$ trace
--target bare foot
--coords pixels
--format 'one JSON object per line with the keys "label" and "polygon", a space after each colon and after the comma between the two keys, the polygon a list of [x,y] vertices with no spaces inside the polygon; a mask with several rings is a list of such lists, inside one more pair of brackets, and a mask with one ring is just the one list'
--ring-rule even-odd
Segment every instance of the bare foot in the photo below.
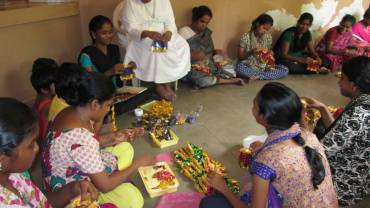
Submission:
{"label": "bare foot", "polygon": [[174,102],[176,98],[176,93],[171,90],[172,91],[167,90],[166,84],[156,84],[155,87],[157,93],[164,99],[171,102]]}
{"label": "bare foot", "polygon": [[256,75],[257,76],[251,76],[249,79],[252,81],[259,80],[260,78],[260,77]]}
{"label": "bare foot", "polygon": [[244,85],[244,81],[240,78],[234,78],[228,79],[218,78],[218,82],[216,83],[221,84],[233,84],[240,85],[240,86]]}
{"label": "bare foot", "polygon": [[164,83],[164,88],[165,88],[168,94],[167,96],[167,100],[171,102],[174,102],[175,101],[177,96],[176,93],[171,86],[171,84],[169,83],[165,84]]}
{"label": "bare foot", "polygon": [[243,86],[244,84],[244,80],[240,78],[234,78],[236,86],[237,85]]}
{"label": "bare foot", "polygon": [[168,94],[166,89],[165,88],[163,84],[156,84],[155,87],[156,92],[163,98],[166,99],[166,97]]}
{"label": "bare foot", "polygon": [[166,99],[166,100],[171,102],[174,103],[177,97],[178,96],[174,93],[175,94],[169,94]]}
{"label": "bare foot", "polygon": [[319,74],[328,74],[329,73],[329,69],[328,69],[325,67],[321,67],[318,71]]}

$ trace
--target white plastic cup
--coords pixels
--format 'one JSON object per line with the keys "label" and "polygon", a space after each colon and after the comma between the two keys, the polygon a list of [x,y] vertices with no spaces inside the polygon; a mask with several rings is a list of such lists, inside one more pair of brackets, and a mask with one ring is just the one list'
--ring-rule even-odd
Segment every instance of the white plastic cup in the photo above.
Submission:
{"label": "white plastic cup", "polygon": [[135,116],[138,117],[142,117],[144,113],[143,109],[139,108],[136,108],[134,111]]}

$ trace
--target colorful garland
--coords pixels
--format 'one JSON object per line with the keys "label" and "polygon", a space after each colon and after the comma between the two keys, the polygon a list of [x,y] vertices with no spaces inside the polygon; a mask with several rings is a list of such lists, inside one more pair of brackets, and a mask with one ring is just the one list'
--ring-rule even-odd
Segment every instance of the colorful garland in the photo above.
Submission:
{"label": "colorful garland", "polygon": [[258,49],[257,52],[257,58],[262,62],[266,64],[267,68],[271,70],[275,69],[275,59],[272,51],[267,49]]}
{"label": "colorful garland", "polygon": [[203,73],[208,74],[206,75],[211,76],[213,75],[209,67],[199,64],[193,64],[192,63],[191,68]]}
{"label": "colorful garland", "polygon": [[[304,118],[307,123],[311,126],[314,126],[319,119],[321,118],[321,114],[319,110],[311,108],[309,109],[307,109],[308,104],[306,100],[305,99],[301,99],[302,104],[305,110],[304,114]],[[333,106],[329,106],[327,107],[329,112],[334,115],[335,118],[339,116],[343,111],[343,108],[341,108]]]}
{"label": "colorful garland", "polygon": [[307,64],[307,70],[310,71],[316,72],[318,74],[320,69],[320,65],[318,61],[316,60],[309,60]]}
{"label": "colorful garland", "polygon": [[166,189],[170,186],[173,186],[175,183],[175,176],[172,174],[167,170],[166,169],[164,165],[159,165],[161,166],[154,166],[153,168],[157,170],[158,169],[162,169],[157,172],[153,174],[152,178],[154,178],[158,180],[159,181],[159,185],[155,187],[151,188],[154,189]]}
{"label": "colorful garland", "polygon": [[250,163],[253,155],[252,152],[253,151],[249,148],[241,148],[239,151],[239,164],[241,168],[249,168]]}
{"label": "colorful garland", "polygon": [[207,177],[210,172],[215,172],[223,176],[229,188],[235,193],[239,192],[239,183],[235,180],[228,177],[227,176],[224,166],[219,162],[210,158],[206,152],[201,148],[189,142],[186,147],[178,149],[174,153],[175,157],[175,161],[179,166],[179,171],[187,177],[194,182],[195,189],[199,192],[209,195],[214,193],[213,187],[207,187]]}

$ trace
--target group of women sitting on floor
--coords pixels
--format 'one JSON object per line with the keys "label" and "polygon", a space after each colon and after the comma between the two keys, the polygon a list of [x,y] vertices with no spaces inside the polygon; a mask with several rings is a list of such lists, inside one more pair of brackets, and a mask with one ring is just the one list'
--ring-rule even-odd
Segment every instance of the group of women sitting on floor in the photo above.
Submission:
{"label": "group of women sitting on floor", "polygon": [[[291,89],[280,83],[266,83],[253,100],[253,116],[266,130],[268,137],[265,143],[256,151],[251,163],[252,187],[242,192],[240,198],[232,193],[221,176],[214,173],[209,173],[208,184],[219,192],[215,195],[206,197],[200,202],[200,207],[331,207],[354,205],[370,194],[369,179],[370,131],[370,58],[366,56],[369,44],[370,10],[364,13],[364,19],[353,26],[353,34],[349,33],[354,21],[352,16],[346,15],[338,26],[329,30],[315,50],[309,29],[313,20],[312,15],[305,13],[301,15],[296,26],[285,30],[275,45],[276,64],[272,66],[261,62],[256,55],[259,48],[272,50],[272,38],[268,32],[273,24],[272,18],[264,13],[254,20],[250,31],[241,38],[239,49],[239,61],[236,71],[238,75],[256,79],[277,79],[290,73],[310,73],[307,67],[310,57],[322,65],[341,68],[343,73],[338,85],[342,94],[351,100],[336,119],[330,114],[326,105],[312,98],[306,98],[309,107],[320,110],[325,129],[323,136],[318,140],[316,135],[307,130],[302,114],[304,110],[299,96]],[[134,158],[134,150],[130,142],[144,134],[143,128],[121,129],[105,133],[101,132],[103,122],[112,105],[116,88],[122,85],[119,76],[123,71],[118,47],[112,44],[113,28],[111,21],[103,16],[95,16],[89,24],[92,45],[83,49],[78,59],[80,64],[65,63],[58,67],[54,60],[46,59],[35,60],[30,81],[37,92],[35,104],[36,114],[26,105],[12,98],[0,98],[0,205],[23,207],[65,207],[73,198],[96,200],[101,207],[140,208],[145,204],[142,195],[136,186],[130,182],[130,177],[136,173],[139,167],[154,164],[156,159],[150,155],[144,155]],[[213,16],[208,7],[202,6],[193,9],[192,25],[180,29],[180,35],[175,34],[173,15],[169,1],[142,0],[138,1],[127,1],[126,10],[132,10],[123,19],[129,34],[134,35],[133,45],[128,48],[128,61],[136,61],[138,68],[138,77],[145,81],[155,81],[158,93],[170,100],[175,98],[174,92],[169,87],[169,81],[184,76],[183,72],[190,70],[186,76],[188,80],[202,87],[225,83],[241,84],[242,79],[234,78],[229,64],[220,64],[219,60],[225,56],[223,52],[214,48],[208,24]],[[37,138],[42,138],[41,154],[43,181],[43,192],[21,173],[29,169],[39,149]],[[169,46],[168,54],[156,54],[146,51],[140,60],[141,51],[151,44],[150,39],[165,41]],[[168,68],[156,68],[156,64],[174,67],[174,71],[167,75]],[[173,59],[186,53],[190,54],[172,64]],[[141,67],[153,66],[149,74]],[[198,66],[207,66],[209,71],[200,70]],[[148,27],[157,28],[157,33],[144,28]],[[156,13],[159,9],[167,12],[160,14]],[[63,104],[53,108],[53,103]],[[147,17],[139,18],[143,12]],[[172,42],[176,48],[170,50]],[[181,70],[182,66],[190,68]]]}
{"label": "group of women sitting on floor", "polygon": [[[361,39],[358,31],[368,31],[368,27],[370,22],[370,9],[365,12],[363,20],[355,24],[355,18],[351,15],[345,15],[342,19],[339,25],[330,29],[315,48],[311,33],[309,29],[313,22],[313,16],[308,13],[303,13],[299,18],[296,26],[288,28],[281,35],[273,48],[272,45],[272,37],[269,31],[273,24],[273,18],[267,14],[263,14],[257,17],[252,23],[251,30],[244,34],[240,40],[238,55],[239,61],[236,68],[236,73],[238,77],[253,79],[269,80],[273,80],[281,78],[289,74],[301,74],[328,73],[328,68],[332,71],[340,71],[343,61],[359,55],[367,55],[367,51],[370,44],[367,38],[368,33],[361,32]],[[211,36],[212,32],[207,26],[212,18],[212,11],[206,6],[194,7],[191,25],[181,28],[178,32],[188,41],[191,51],[192,69],[187,76],[188,80],[200,87],[204,87],[211,86],[217,83],[241,83],[236,79],[221,67],[214,63],[214,55],[225,55],[222,50],[215,50]],[[271,66],[259,57],[260,50],[274,51],[275,64]],[[308,63],[314,59],[321,66],[317,71],[308,70]],[[196,64],[202,64],[210,68],[211,74],[206,73]],[[352,25],[354,29],[352,34],[351,30]]]}
{"label": "group of women sitting on floor", "polygon": [[[70,105],[59,112],[48,128],[41,150],[43,182],[43,193],[26,177],[20,174],[29,169],[38,151],[39,125],[36,114],[26,105],[12,98],[0,98],[0,205],[11,205],[21,207],[63,207],[74,198],[96,200],[103,208],[126,207],[141,208],[144,204],[142,194],[130,181],[130,177],[137,172],[138,167],[155,164],[154,158],[149,155],[142,155],[133,160],[134,150],[130,142],[144,133],[142,128],[119,130],[102,134],[100,130],[102,121],[112,105],[115,90],[113,82],[103,74],[95,72],[88,72],[77,64],[64,63],[57,71],[56,78],[53,83],[48,79],[40,79],[42,73],[35,73],[43,67],[35,67],[32,82],[33,86],[40,91],[39,98],[49,96],[40,93],[54,91]],[[240,197],[231,192],[222,176],[209,172],[208,185],[217,190],[217,194],[203,198],[200,204],[200,208],[215,207],[333,207],[354,205],[370,195],[369,182],[370,124],[370,57],[358,56],[344,63],[339,87],[342,95],[348,97],[350,101],[338,117],[333,118],[326,105],[312,98],[305,98],[309,107],[320,110],[326,133],[319,139],[307,129],[302,113],[304,109],[299,96],[293,90],[282,84],[274,82],[265,84],[254,98],[252,111],[257,123],[264,127],[269,138],[256,150],[251,162],[252,186],[242,191]],[[44,74],[50,71],[42,70]]]}
{"label": "group of women sitting on floor", "polygon": [[[304,12],[299,18],[296,25],[284,30],[273,48],[272,35],[268,32],[273,26],[273,18],[267,14],[263,14],[257,17],[252,23],[251,29],[241,36],[238,52],[239,61],[235,64],[228,58],[223,50],[215,49],[212,38],[212,32],[208,27],[213,15],[211,10],[206,6],[195,7],[192,11],[192,21],[190,25],[180,28],[177,34],[171,5],[166,1],[127,1],[121,22],[123,26],[122,30],[126,31],[131,40],[124,60],[122,60],[118,46],[111,43],[113,36],[113,24],[108,18],[100,15],[93,18],[89,25],[92,44],[83,49],[79,57],[79,63],[89,71],[98,71],[112,78],[117,88],[123,85],[119,77],[123,69],[122,61],[127,64],[135,61],[137,68],[134,73],[142,81],[154,82],[156,90],[163,98],[172,101],[176,99],[176,94],[169,84],[181,78],[190,82],[197,88],[202,88],[220,84],[244,84],[241,78],[267,80],[275,80],[291,74],[327,74],[328,70],[339,71],[344,61],[356,56],[368,54],[369,40],[367,29],[370,24],[370,10],[368,9],[363,16],[363,20],[356,23],[355,17],[347,14],[342,19],[339,25],[329,29],[315,48],[313,38],[309,29],[314,20],[312,15]],[[150,51],[152,41],[164,41],[168,46],[167,52],[158,54]],[[274,59],[271,64],[260,58],[262,49],[273,55],[269,58]],[[318,64],[317,70],[311,70],[310,62]],[[162,15],[157,15],[156,10],[161,10]],[[148,15],[148,11],[153,11],[152,15]]]}

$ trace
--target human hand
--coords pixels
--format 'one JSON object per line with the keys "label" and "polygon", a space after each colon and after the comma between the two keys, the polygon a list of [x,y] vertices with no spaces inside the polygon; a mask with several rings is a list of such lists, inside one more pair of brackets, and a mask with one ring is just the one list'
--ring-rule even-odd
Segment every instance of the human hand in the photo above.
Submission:
{"label": "human hand", "polygon": [[313,98],[307,97],[303,97],[304,101],[305,99],[307,103],[307,108],[310,108],[319,109],[319,110],[323,108],[326,108],[326,105]]}
{"label": "human hand", "polygon": [[345,49],[344,54],[344,55],[349,56],[357,56],[358,55],[358,51],[355,49]]}
{"label": "human hand", "polygon": [[214,51],[214,55],[217,55],[215,54],[219,55],[224,56],[224,51],[220,49],[215,49]]}
{"label": "human hand", "polygon": [[134,128],[122,129],[118,130],[115,132],[113,132],[113,139],[115,144],[126,141],[131,142],[138,137],[143,136],[144,134],[144,128],[142,127],[137,127],[139,128]]}
{"label": "human hand", "polygon": [[160,33],[153,31],[144,31],[144,37],[147,37],[153,40],[153,41],[157,41],[161,40],[162,36]]}
{"label": "human hand", "polygon": [[108,72],[110,76],[114,75],[118,75],[123,73],[124,68],[123,64],[116,64],[109,70],[108,71]]}
{"label": "human hand", "polygon": [[193,52],[192,54],[192,58],[196,61],[202,61],[206,59],[206,54],[204,52],[198,51],[200,52]]}
{"label": "human hand", "polygon": [[167,43],[171,40],[172,36],[172,32],[171,31],[167,31],[164,33],[163,34],[161,38],[162,41],[166,43]]}
{"label": "human hand", "polygon": [[97,200],[98,196],[99,193],[95,187],[90,181],[86,180],[81,180],[83,181],[77,181],[73,182],[72,187],[71,193],[72,193],[74,197],[78,197],[79,196],[81,197],[80,201],[84,201],[89,200],[93,201]]}
{"label": "human hand", "polygon": [[228,187],[224,178],[224,177],[214,172],[212,172],[208,174],[207,184],[215,189],[220,192],[223,193],[228,189]]}
{"label": "human hand", "polygon": [[259,53],[257,52],[261,50],[261,48],[254,48],[250,50],[250,54],[254,54],[252,55]]}
{"label": "human hand", "polygon": [[322,63],[321,57],[320,59],[318,56],[315,60],[317,61],[320,66]]}
{"label": "human hand", "polygon": [[307,64],[312,61],[315,60],[309,57],[301,57],[303,58],[298,58],[297,62],[298,60],[298,63],[304,64]]}
{"label": "human hand", "polygon": [[147,154],[145,154],[138,157],[138,158],[134,160],[134,165],[138,168],[140,167],[154,165],[156,162],[155,157],[153,155]]}

